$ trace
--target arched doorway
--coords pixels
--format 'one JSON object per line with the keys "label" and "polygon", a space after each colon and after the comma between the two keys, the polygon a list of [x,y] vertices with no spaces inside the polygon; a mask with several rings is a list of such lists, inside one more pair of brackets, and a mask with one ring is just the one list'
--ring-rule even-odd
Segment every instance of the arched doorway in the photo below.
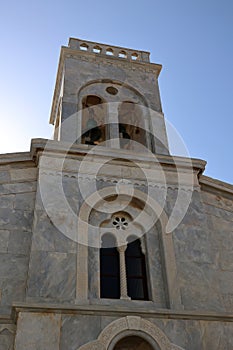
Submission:
{"label": "arched doorway", "polygon": [[131,349],[138,350],[153,350],[152,346],[145,340],[142,338],[138,336],[127,336],[119,341],[115,346],[113,350],[133,350]]}

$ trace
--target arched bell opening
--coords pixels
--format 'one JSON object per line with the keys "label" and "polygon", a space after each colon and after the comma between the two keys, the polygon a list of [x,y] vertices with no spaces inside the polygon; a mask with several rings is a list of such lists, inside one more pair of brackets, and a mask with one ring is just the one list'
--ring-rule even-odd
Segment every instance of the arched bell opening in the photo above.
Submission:
{"label": "arched bell opening", "polygon": [[146,147],[148,143],[147,139],[145,123],[145,116],[143,116],[143,111],[139,104],[129,101],[124,101],[119,105],[118,112],[119,129],[120,147],[124,149],[135,150],[139,150],[143,148],[139,145],[142,145]]}
{"label": "arched bell opening", "polygon": [[106,106],[104,103],[105,101],[100,97],[96,95],[89,95],[84,97],[82,101],[82,143],[89,145],[97,145],[103,143],[106,139]]}

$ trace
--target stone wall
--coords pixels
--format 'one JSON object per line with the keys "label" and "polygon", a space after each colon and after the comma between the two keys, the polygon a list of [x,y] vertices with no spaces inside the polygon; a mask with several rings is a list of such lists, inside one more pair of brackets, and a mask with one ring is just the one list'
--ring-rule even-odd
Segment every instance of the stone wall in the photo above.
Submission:
{"label": "stone wall", "polygon": [[[59,314],[55,312],[46,313],[38,311],[33,313],[21,311],[19,314],[15,350],[32,350],[36,348],[46,350],[78,350],[81,346],[88,345],[85,349],[105,349],[96,343],[96,339],[105,340],[111,344],[112,339],[128,333],[130,328],[132,335],[155,337],[156,343],[162,346],[157,349],[168,350],[166,349],[205,350],[231,350],[233,346],[233,333],[232,322],[218,318],[214,315],[198,317],[197,315],[190,315],[180,314],[169,316],[165,314],[155,315],[152,311],[146,315],[146,310],[135,309],[136,316],[128,316],[133,313],[130,308],[123,311],[118,308],[114,313],[114,310],[103,310],[90,306],[88,310],[84,311],[84,309],[77,311],[73,310],[71,314],[64,310]],[[174,344],[172,348],[167,345]]]}
{"label": "stone wall", "polygon": [[[81,213],[85,201],[79,187],[81,182],[84,192],[89,196],[93,196],[93,188],[105,194],[123,174],[129,184],[133,184],[135,199],[127,208],[133,214],[140,210],[142,202],[148,193],[159,206],[163,206],[163,191],[160,185],[156,166],[152,164],[150,158],[139,159],[142,171],[125,161],[120,160],[119,155],[126,156],[120,149],[115,155],[118,160],[113,164],[107,162],[93,181],[91,160],[84,169],[80,168],[82,154],[67,156],[60,172],[61,159],[59,151],[51,156],[50,152],[46,153],[42,162],[40,158],[32,162],[30,154],[4,156],[1,161],[0,196],[1,217],[0,243],[0,349],[12,349],[16,325],[16,350],[36,348],[46,350],[77,349],[87,343],[96,339],[107,325],[121,317],[133,314],[146,319],[159,328],[174,344],[188,350],[231,349],[233,336],[232,319],[229,314],[233,309],[233,301],[232,228],[233,214],[232,188],[221,186],[212,180],[211,186],[203,186],[205,176],[200,179],[201,188],[197,177],[185,217],[172,234],[165,234],[163,223],[151,227],[145,238],[148,269],[148,282],[151,289],[152,301],[98,300],[98,253],[82,255],[82,247],[69,237],[69,230],[76,229],[72,224],[70,213],[65,211],[56,186],[60,181],[65,199],[75,218]],[[176,202],[178,189],[171,169],[163,168],[169,182],[163,217],[170,215]],[[78,271],[82,272],[86,263],[87,285],[89,300],[79,300],[77,293],[77,280],[86,285]],[[98,227],[101,222],[108,222],[110,215],[104,212],[100,216],[97,210],[90,209],[90,222]],[[16,317],[10,316],[14,303],[25,303],[24,309],[16,310]],[[150,182],[144,186],[146,169],[150,171]],[[104,153],[94,156],[97,163],[102,161],[101,157],[109,157]],[[30,307],[36,303],[44,306],[42,312],[38,304],[33,311]],[[42,177],[45,182],[47,191],[43,191],[41,185]],[[182,195],[187,196],[188,191],[183,183]],[[141,228],[146,222],[147,215],[140,222]],[[58,222],[63,229],[68,228],[67,232],[60,232]],[[158,309],[163,309],[165,313],[158,315]],[[77,309],[82,302],[84,309]],[[165,311],[174,312],[170,317]],[[81,253],[80,266],[77,261]],[[71,309],[63,311],[69,304]],[[125,309],[118,314],[120,307]],[[95,208],[95,202],[91,202]]]}
{"label": "stone wall", "polygon": [[[32,228],[34,209],[34,204],[36,191],[37,171],[34,163],[30,161],[29,155],[22,155],[11,155],[11,163],[1,165],[0,190],[0,208],[1,212],[0,221],[0,313],[5,314],[11,312],[11,306],[13,301],[25,301],[27,277],[31,244]],[[3,156],[2,163],[6,161]]]}

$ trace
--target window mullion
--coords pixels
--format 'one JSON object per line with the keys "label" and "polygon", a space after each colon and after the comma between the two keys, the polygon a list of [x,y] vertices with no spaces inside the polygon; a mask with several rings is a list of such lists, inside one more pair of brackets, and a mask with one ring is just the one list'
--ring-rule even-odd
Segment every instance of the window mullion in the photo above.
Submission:
{"label": "window mullion", "polygon": [[117,247],[118,253],[119,251],[120,265],[120,291],[121,299],[132,299],[128,296],[127,289],[127,283],[126,268],[126,264],[125,253],[127,246],[128,245],[124,245],[124,246]]}

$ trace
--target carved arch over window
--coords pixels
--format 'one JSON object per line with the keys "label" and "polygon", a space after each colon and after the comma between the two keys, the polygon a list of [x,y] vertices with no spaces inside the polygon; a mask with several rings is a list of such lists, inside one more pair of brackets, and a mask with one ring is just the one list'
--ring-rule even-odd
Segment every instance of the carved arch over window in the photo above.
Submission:
{"label": "carved arch over window", "polygon": [[[80,97],[82,99],[84,95],[90,94],[97,90],[101,90],[99,88],[99,86],[103,86],[103,91],[110,85],[108,84],[114,85],[119,91],[124,88],[125,89],[126,89],[130,92],[130,96],[136,96],[139,104],[149,108],[148,102],[143,94],[142,94],[136,89],[131,85],[128,84],[124,81],[108,79],[97,79],[95,80],[91,80],[81,87],[77,93],[77,101],[80,101]],[[126,99],[121,99],[122,102]],[[119,98],[117,101],[120,102]],[[128,93],[127,96],[129,95]]]}
{"label": "carved arch over window", "polygon": [[131,335],[138,336],[147,341],[151,345],[154,350],[186,350],[170,342],[167,336],[163,333],[159,327],[155,325],[151,322],[143,318],[136,316],[126,316],[110,323],[99,335],[97,339],[82,346],[76,350],[113,350],[118,341],[125,337]]}

